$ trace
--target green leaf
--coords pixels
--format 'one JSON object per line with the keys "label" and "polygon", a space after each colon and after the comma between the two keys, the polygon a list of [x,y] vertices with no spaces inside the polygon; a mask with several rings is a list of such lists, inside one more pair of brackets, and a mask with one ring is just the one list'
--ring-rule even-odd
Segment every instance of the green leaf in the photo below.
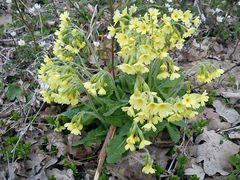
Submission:
{"label": "green leaf", "polygon": [[77,107],[71,108],[64,112],[60,114],[59,115],[59,116],[63,116],[68,118],[71,119],[77,114],[80,112],[82,112],[83,113],[82,120],[83,125],[89,125],[93,120],[97,118],[97,115],[93,112],[89,111],[90,109],[89,107],[82,104],[83,105],[81,105]]}
{"label": "green leaf", "polygon": [[177,176],[172,176],[171,175],[170,180],[179,180],[181,179]]}
{"label": "green leaf", "polygon": [[236,155],[230,156],[229,161],[234,167],[240,171],[240,154],[234,154]]}
{"label": "green leaf", "polygon": [[186,121],[177,121],[175,122],[171,122],[171,124],[175,125],[182,128],[186,127],[188,125],[184,122]]}
{"label": "green leaf", "polygon": [[156,164],[154,166],[153,164],[153,168],[157,171],[154,173],[158,176],[162,175],[165,171],[164,167],[160,166],[162,165]]}
{"label": "green leaf", "polygon": [[238,180],[238,179],[237,175],[231,173],[231,174],[227,176],[227,180]]}
{"label": "green leaf", "polygon": [[76,146],[81,145],[90,146],[94,144],[100,143],[104,140],[107,133],[107,131],[100,128],[96,128],[98,129],[95,129],[87,133],[87,135],[82,139],[73,143],[72,146]]}
{"label": "green leaf", "polygon": [[128,121],[130,121],[130,119],[128,115],[120,109],[118,109],[118,110],[114,112],[111,116],[108,116],[104,118],[107,123],[113,125],[117,127],[120,127]]}
{"label": "green leaf", "polygon": [[127,103],[119,103],[109,104],[107,105],[108,111],[103,114],[105,116],[109,116],[115,112],[115,111],[124,106],[129,102],[125,102]]}
{"label": "green leaf", "polygon": [[107,149],[107,160],[106,158],[107,163],[111,164],[116,163],[120,158],[121,160],[121,158],[123,154],[126,150],[125,149],[125,138],[123,136],[117,135],[115,136],[114,136],[112,140],[111,140]]}
{"label": "green leaf", "polygon": [[175,143],[179,142],[181,135],[180,137],[180,132],[177,127],[171,124],[167,124],[167,126],[166,126],[171,139],[173,139],[171,140]]}
{"label": "green leaf", "polygon": [[21,95],[22,95],[23,91],[20,87],[15,84],[10,84],[8,87],[6,97],[7,95],[7,99],[11,101],[15,99],[17,97]]}
{"label": "green leaf", "polygon": [[117,129],[119,129],[119,135],[124,136],[129,134],[129,130],[132,125],[132,121],[127,121],[124,125]]}
{"label": "green leaf", "polygon": [[188,156],[182,155],[181,154],[178,158],[177,162],[177,166],[176,170],[177,174],[179,177],[183,177],[184,176],[185,168],[189,160],[187,157]]}

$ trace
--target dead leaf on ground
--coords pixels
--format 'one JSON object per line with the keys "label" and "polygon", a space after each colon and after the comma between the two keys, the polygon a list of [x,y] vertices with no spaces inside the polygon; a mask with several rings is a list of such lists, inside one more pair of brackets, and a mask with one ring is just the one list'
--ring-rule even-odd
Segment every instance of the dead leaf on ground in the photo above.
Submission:
{"label": "dead leaf on ground", "polygon": [[229,138],[232,139],[240,139],[240,132],[232,132],[228,134]]}
{"label": "dead leaf on ground", "polygon": [[[155,180],[156,178],[152,175],[147,175],[142,173],[142,169],[145,163],[146,152],[142,151],[136,151],[130,153],[125,157],[118,163],[112,167],[108,167],[109,172],[115,177],[121,179],[142,179]],[[162,148],[151,146],[149,146],[148,149],[155,163],[160,165],[166,168],[168,161],[170,158],[166,155],[169,149],[167,148]]]}
{"label": "dead leaf on ground", "polygon": [[221,119],[218,113],[215,112],[213,108],[205,108],[205,109],[202,113],[203,117],[209,121],[207,128],[207,130],[211,130],[226,129],[232,126],[231,125],[231,124],[227,122],[221,122]]}
{"label": "dead leaf on ground", "polygon": [[231,172],[232,168],[228,161],[228,159],[230,156],[235,154],[239,152],[239,146],[232,142],[228,140],[224,139],[224,137],[216,133],[212,130],[213,131],[206,131],[206,129],[203,133],[196,138],[196,143],[201,143],[199,142],[205,141],[203,144],[197,145],[197,162],[199,162],[203,161],[203,168],[206,174],[210,176],[217,174],[215,173],[219,173],[222,175],[228,175],[230,171]]}
{"label": "dead leaf on ground", "polygon": [[53,145],[56,146],[57,150],[58,150],[57,155],[57,157],[60,157],[61,155],[65,155],[67,150],[67,146],[64,141],[63,135],[55,132],[51,132],[53,133],[47,135],[48,141],[49,145],[48,143],[47,149],[50,151],[51,150],[51,146]]}
{"label": "dead leaf on ground", "polygon": [[58,180],[73,180],[75,179],[73,173],[71,169],[65,170],[61,170],[61,171],[58,169],[54,168],[54,169],[49,170],[51,169],[49,169],[46,171],[47,177],[51,177],[53,176]]}
{"label": "dead leaf on ground", "polygon": [[192,164],[192,167],[190,168],[185,169],[185,175],[192,176],[192,175],[196,175],[199,179],[199,180],[203,180],[205,176],[205,173],[202,167],[196,164]]}
{"label": "dead leaf on ground", "polygon": [[238,112],[235,109],[231,108],[228,107],[219,100],[215,100],[213,103],[213,105],[215,108],[217,113],[227,121],[230,123],[235,123],[240,120],[240,116]]}

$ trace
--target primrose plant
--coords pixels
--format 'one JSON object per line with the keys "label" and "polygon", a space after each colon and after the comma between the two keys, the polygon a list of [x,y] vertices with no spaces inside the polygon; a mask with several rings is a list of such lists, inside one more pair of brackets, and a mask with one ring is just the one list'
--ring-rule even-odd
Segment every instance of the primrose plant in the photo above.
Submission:
{"label": "primrose plant", "polygon": [[[183,120],[195,117],[209,99],[206,90],[202,93],[191,93],[188,83],[185,82],[185,76],[183,72],[174,62],[169,53],[176,48],[181,49],[186,38],[190,37],[196,30],[199,25],[200,21],[199,17],[194,17],[192,13],[188,10],[184,12],[176,9],[169,15],[165,14],[161,15],[158,9],[153,8],[149,8],[144,15],[139,15],[136,5],[129,8],[125,8],[122,12],[116,10],[113,19],[114,24],[109,27],[109,35],[117,41],[119,46],[117,54],[120,60],[117,67],[119,70],[116,76],[112,76],[110,72],[106,70],[107,68],[99,65],[97,57],[97,53],[92,50],[91,43],[86,37],[83,30],[82,30],[71,22],[68,12],[64,12],[60,17],[61,22],[59,30],[56,33],[57,38],[53,50],[54,57],[46,56],[42,65],[39,71],[39,78],[48,85],[47,89],[40,91],[45,101],[49,103],[53,102],[63,104],[71,105],[70,109],[71,113],[66,113],[69,119],[56,119],[56,126],[55,130],[59,132],[67,130],[76,135],[80,135],[83,127],[96,127],[95,131],[89,132],[89,136],[94,135],[98,138],[98,132],[105,133],[107,128],[112,125],[117,128],[116,134],[112,141],[109,145],[107,162],[114,163],[128,150],[133,151],[137,149],[144,149],[146,152],[146,163],[142,170],[145,173],[155,173],[152,159],[146,148],[151,143],[151,138],[158,135],[159,132],[165,128],[169,131],[170,137],[176,144],[180,138],[175,136],[174,133],[179,133],[178,126]],[[222,74],[222,70],[218,69],[213,65],[210,69],[202,64],[198,78],[202,82],[209,82]],[[94,66],[88,62],[90,56],[94,57],[96,66]],[[115,143],[118,147],[113,149]],[[79,144],[85,144],[82,140]],[[117,155],[113,157],[112,153]],[[87,98],[79,98],[83,96]]]}

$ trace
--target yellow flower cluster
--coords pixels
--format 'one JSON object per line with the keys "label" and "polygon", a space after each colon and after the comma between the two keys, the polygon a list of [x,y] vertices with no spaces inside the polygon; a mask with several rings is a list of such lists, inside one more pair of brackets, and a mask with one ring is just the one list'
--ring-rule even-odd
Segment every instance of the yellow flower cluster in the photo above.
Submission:
{"label": "yellow flower cluster", "polygon": [[53,53],[56,57],[50,59],[47,55],[41,65],[39,72],[39,77],[42,81],[48,85],[48,88],[40,92],[43,96],[45,101],[49,103],[54,102],[61,104],[68,104],[75,105],[79,102],[79,98],[81,85],[81,81],[78,75],[77,69],[68,61],[72,61],[81,48],[85,47],[85,43],[83,40],[83,36],[82,32],[72,26],[69,16],[68,12],[64,12],[64,13],[60,15],[60,20],[61,22],[59,26],[59,30],[56,32],[57,38],[54,45]]}
{"label": "yellow flower cluster", "polygon": [[208,83],[209,83],[213,80],[219,77],[223,74],[224,71],[221,69],[219,69],[212,65],[208,66],[205,66],[204,63],[201,67],[198,75],[197,78],[199,82]]}
{"label": "yellow flower cluster", "polygon": [[97,96],[98,95],[102,96],[106,95],[107,92],[106,91],[107,86],[108,86],[106,82],[105,83],[106,73],[107,72],[101,71],[100,72],[94,75],[91,79],[91,80],[84,83],[83,84],[85,88],[88,92],[90,94],[93,96]]}
{"label": "yellow flower cluster", "polygon": [[83,129],[83,126],[81,118],[82,114],[80,113],[76,115],[72,118],[71,122],[67,123],[64,124],[64,126],[58,125],[57,126],[55,129],[55,131],[60,132],[66,128],[72,133],[70,134],[79,135],[81,134],[81,130]]}
{"label": "yellow flower cluster", "polygon": [[145,163],[147,164],[143,167],[142,172],[146,174],[154,174],[155,172],[155,168],[154,170],[151,163]]}
{"label": "yellow flower cluster", "polygon": [[[169,122],[174,122],[179,121],[185,118],[191,118],[195,117],[198,113],[196,110],[200,107],[206,105],[204,104],[208,101],[208,97],[206,91],[202,94],[190,93],[192,94],[186,94],[181,98],[176,99],[174,102],[163,102],[161,98],[157,96],[157,93],[149,91],[140,92],[136,91],[130,98],[129,102],[130,106],[121,108],[123,111],[127,112],[128,115],[133,118],[134,123],[140,127],[140,131],[156,131],[157,129],[155,125],[161,122],[165,119]],[[135,144],[140,141],[138,136],[132,132],[127,140],[127,144],[125,148],[131,150],[131,151],[135,150]],[[140,144],[139,148],[151,144],[150,142],[148,143],[142,143],[145,145]],[[140,138],[143,139],[145,138]]]}
{"label": "yellow flower cluster", "polygon": [[[164,14],[159,24],[159,17],[160,13],[157,9],[153,8],[149,8],[147,13],[142,16],[134,17],[133,16],[137,9],[134,5],[128,9],[126,7],[122,13],[116,11],[113,19],[116,27],[110,26],[109,29],[109,35],[116,38],[121,48],[118,54],[123,58],[124,62],[120,65],[118,67],[124,72],[131,75],[148,73],[149,69],[148,66],[155,60],[161,61],[162,67],[164,70],[158,77],[160,80],[168,77],[172,80],[179,78],[180,76],[178,73],[179,68],[173,65],[172,60],[167,52],[175,47],[181,49],[185,40],[184,38],[191,36],[195,31],[199,23],[199,17],[193,19],[193,14],[189,11],[182,12],[181,10],[174,10],[171,16]],[[170,73],[168,70],[167,65],[165,68],[163,64],[169,64]]]}
{"label": "yellow flower cluster", "polygon": [[42,81],[48,85],[48,89],[41,91],[41,93],[44,99],[47,103],[55,102],[61,104],[67,104],[76,105],[79,101],[78,99],[80,94],[79,90],[81,86],[81,82],[78,76],[75,68],[69,65],[58,65],[54,59],[52,59],[47,56],[46,56],[42,65],[41,63],[41,67],[39,71],[39,77]]}
{"label": "yellow flower cluster", "polygon": [[155,172],[155,170],[152,166],[152,160],[149,153],[148,152],[147,150],[147,155],[145,165],[142,170],[143,173],[148,174],[154,174]]}
{"label": "yellow flower cluster", "polygon": [[173,62],[170,57],[168,58],[170,63],[169,64],[169,69],[168,67],[164,62],[160,67],[161,72],[158,74],[157,79],[161,80],[165,79],[169,77],[171,81],[172,80],[177,79],[181,76],[180,75],[178,72],[180,69],[179,67],[173,64]]}
{"label": "yellow flower cluster", "polygon": [[60,60],[65,61],[71,61],[73,60],[75,55],[79,53],[79,50],[83,48],[85,46],[85,42],[83,40],[83,33],[80,31],[72,27],[72,25],[70,21],[69,14],[68,12],[64,12],[64,13],[60,15],[60,18],[61,22],[59,26],[60,27],[58,31],[56,31],[55,35],[57,36],[57,40],[55,42],[53,50],[54,55],[58,57]]}

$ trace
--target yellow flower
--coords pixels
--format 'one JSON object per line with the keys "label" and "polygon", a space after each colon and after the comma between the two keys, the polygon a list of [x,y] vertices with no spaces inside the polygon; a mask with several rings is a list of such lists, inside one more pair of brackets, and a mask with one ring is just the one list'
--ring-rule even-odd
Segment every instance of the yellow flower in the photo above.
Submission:
{"label": "yellow flower", "polygon": [[122,16],[128,16],[127,7],[122,11]]}
{"label": "yellow flower", "polygon": [[172,65],[173,71],[179,71],[181,69],[177,66],[173,65],[173,67]]}
{"label": "yellow flower", "polygon": [[214,79],[219,77],[225,72],[221,69],[217,69],[212,73],[211,74],[212,79]]}
{"label": "yellow flower", "polygon": [[44,90],[44,91],[39,92],[41,93],[43,97],[45,102],[49,103],[53,102],[54,98],[52,98],[49,92]]}
{"label": "yellow flower", "polygon": [[182,102],[183,106],[184,104],[185,106],[190,108],[191,107],[195,109],[196,109],[200,107],[200,103],[199,105],[198,100],[196,94],[185,94],[183,97]]}
{"label": "yellow flower", "polygon": [[157,19],[157,17],[160,13],[159,10],[158,10],[155,8],[149,8],[148,10],[150,17],[154,18],[152,19]]}
{"label": "yellow flower", "polygon": [[189,28],[185,33],[184,31],[183,38],[185,38],[190,37],[195,31],[197,29],[193,28]]}
{"label": "yellow flower", "polygon": [[182,117],[183,116],[186,118],[191,118],[195,117],[198,113],[198,112],[190,110],[191,109],[187,109],[182,113]]}
{"label": "yellow flower", "polygon": [[64,131],[65,127],[63,126],[58,126],[56,127],[55,127],[54,131],[58,132],[62,132],[63,129]]}
{"label": "yellow flower", "polygon": [[134,119],[134,120],[137,124],[139,121],[142,125],[148,117],[147,116],[144,112],[139,112],[135,118]]}
{"label": "yellow flower", "polygon": [[157,110],[158,107],[156,103],[152,102],[150,102],[146,107],[145,111],[149,112],[150,114],[154,114],[158,112],[158,108]]}
{"label": "yellow flower", "polygon": [[144,139],[143,138],[139,146],[139,149],[143,149],[144,147],[149,145],[152,144],[151,142]]}
{"label": "yellow flower", "polygon": [[132,66],[128,64],[122,64],[118,66],[119,68],[120,69],[125,73],[132,75],[136,74],[136,72],[133,66]]}
{"label": "yellow flower", "polygon": [[193,16],[193,15],[190,10],[188,10],[184,12],[181,18],[182,21],[186,24],[188,24],[192,18]]}
{"label": "yellow flower", "polygon": [[83,84],[86,89],[92,96],[96,96],[97,94],[95,86],[95,84],[93,84],[90,82],[87,82],[83,83]]}
{"label": "yellow flower", "polygon": [[66,10],[64,13],[60,14],[60,20],[63,21],[68,21],[69,19],[69,14]]}
{"label": "yellow flower", "polygon": [[138,136],[134,136],[133,134],[129,136],[126,141],[128,143],[125,145],[125,149],[127,150],[130,149],[132,151],[136,150],[135,149],[134,143],[135,145],[135,143],[140,141],[139,137]]}
{"label": "yellow flower", "polygon": [[75,122],[77,123],[71,122],[69,123],[65,123],[64,126],[65,127],[70,131],[72,131],[70,132],[75,135],[79,135],[82,133],[80,131],[82,130],[83,126],[80,122]]}
{"label": "yellow flower", "polygon": [[129,28],[130,30],[138,28],[139,24],[139,22],[138,18],[132,18],[130,21]]}
{"label": "yellow flower", "polygon": [[169,34],[173,32],[173,28],[170,24],[168,25],[164,25],[162,29],[163,34]]}
{"label": "yellow flower", "polygon": [[129,37],[125,34],[121,33],[117,33],[116,36],[117,40],[121,47],[122,46],[129,44]]}
{"label": "yellow flower", "polygon": [[132,5],[129,9],[129,11],[130,15],[131,15],[137,11],[137,7],[134,5],[136,4]]}
{"label": "yellow flower", "polygon": [[171,16],[172,19],[177,22],[180,18],[181,20],[181,18],[183,14],[184,13],[180,10],[175,9],[172,13]]}
{"label": "yellow flower", "polygon": [[148,163],[143,167],[142,172],[146,174],[154,174],[155,173],[155,169],[153,169],[151,164]]}
{"label": "yellow flower", "polygon": [[171,75],[166,71],[161,73],[157,76],[157,79],[162,80],[167,78]]}
{"label": "yellow flower", "polygon": [[170,80],[174,80],[179,78],[180,76],[181,75],[175,72],[171,74],[170,75]]}
{"label": "yellow flower", "polygon": [[206,89],[203,93],[203,95],[202,93],[199,97],[199,100],[201,104],[201,106],[204,106],[205,104],[205,102],[207,102],[209,98],[207,95]]}
{"label": "yellow flower", "polygon": [[154,130],[153,131],[155,132],[157,129],[150,120],[149,122],[145,124],[142,128],[146,131]]}
{"label": "yellow flower", "polygon": [[170,25],[171,20],[170,16],[169,18],[166,14],[164,14],[162,19],[165,24]]}
{"label": "yellow flower", "polygon": [[133,65],[134,69],[136,72],[137,73],[143,74],[149,72],[149,70],[145,65],[138,63],[137,63]]}
{"label": "yellow flower", "polygon": [[116,32],[116,30],[113,26],[109,26],[109,28],[108,26],[109,34],[112,38],[115,34]]}
{"label": "yellow flower", "polygon": [[119,10],[116,10],[114,14],[113,21],[116,25],[117,21],[118,23],[120,19],[121,19],[122,15]]}
{"label": "yellow flower", "polygon": [[135,116],[135,114],[134,110],[132,106],[128,107],[122,107],[122,111],[127,112],[128,116],[133,117]]}
{"label": "yellow flower", "polygon": [[130,151],[134,151],[135,149],[135,148],[134,144],[130,143],[127,143],[125,146],[125,150],[129,150],[130,148]]}
{"label": "yellow flower", "polygon": [[139,63],[143,63],[147,65],[149,65],[151,62],[152,58],[150,54],[142,54],[139,58]]}
{"label": "yellow flower", "polygon": [[164,118],[157,115],[154,115],[151,119],[150,121],[155,125],[159,123],[160,121],[161,123],[163,119]]}
{"label": "yellow flower", "polygon": [[176,44],[176,48],[181,50],[184,44],[183,45],[184,41],[185,40],[180,39],[182,40],[179,40]]}
{"label": "yellow flower", "polygon": [[138,33],[145,34],[150,31],[149,25],[145,22],[139,22],[139,24],[137,30]]}
{"label": "yellow flower", "polygon": [[185,105],[184,105],[180,102],[176,102],[173,106],[174,108],[172,109],[176,112],[180,112],[179,113],[183,112],[186,108]]}
{"label": "yellow flower", "polygon": [[159,103],[158,106],[157,110],[160,117],[164,118],[171,114],[172,112],[172,105],[169,103]]}
{"label": "yellow flower", "polygon": [[200,23],[200,17],[199,16],[195,18],[192,22],[196,28],[197,27],[198,27]]}
{"label": "yellow flower", "polygon": [[130,98],[129,102],[133,107],[134,109],[139,110],[144,108],[146,103],[145,104],[145,100],[141,97],[137,97],[139,96],[132,95]]}
{"label": "yellow flower", "polygon": [[183,118],[180,114],[176,113],[174,114],[170,116],[169,116],[167,120],[169,121],[167,122],[174,122],[182,120]]}
{"label": "yellow flower", "polygon": [[101,87],[98,92],[99,95],[106,95],[106,90],[102,87]]}
{"label": "yellow flower", "polygon": [[139,137],[138,136],[134,136],[133,134],[129,136],[126,141],[129,143],[131,143],[135,144],[135,143],[140,141]]}

